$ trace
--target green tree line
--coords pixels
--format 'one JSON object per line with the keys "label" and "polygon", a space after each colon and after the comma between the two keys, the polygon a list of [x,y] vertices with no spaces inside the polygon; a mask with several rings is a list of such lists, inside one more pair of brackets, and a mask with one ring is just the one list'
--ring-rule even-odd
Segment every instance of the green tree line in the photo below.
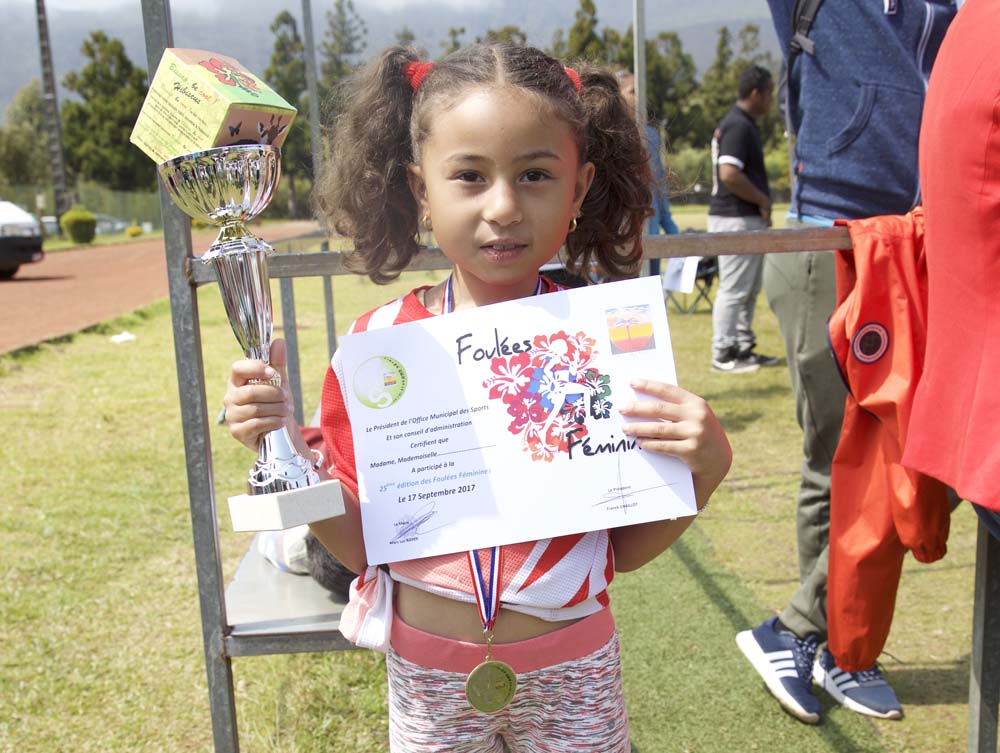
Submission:
{"label": "green tree line", "polygon": [[[668,161],[683,188],[708,180],[708,147],[716,124],[735,101],[738,75],[751,63],[766,66],[777,76],[776,60],[760,50],[758,26],[749,23],[733,33],[727,26],[719,29],[714,59],[700,77],[677,32],[663,31],[646,40],[646,64],[648,119],[662,128]],[[84,67],[65,76],[62,84],[77,97],[62,104],[61,115],[66,161],[72,180],[87,180],[117,191],[153,190],[157,180],[147,157],[127,140],[148,88],[148,73],[130,61],[121,42],[95,30],[83,44]],[[281,206],[291,216],[306,216],[313,173],[303,39],[295,16],[282,10],[269,26],[274,38],[271,58],[263,78],[300,113],[283,147]],[[8,108],[0,135],[0,192],[5,185],[44,185],[49,181],[40,86],[36,79],[20,90]],[[319,48],[319,91],[324,121],[336,114],[339,107],[337,86],[362,63],[368,50],[366,25],[351,0],[336,0],[327,14]],[[600,24],[593,0],[580,0],[572,26],[556,31],[546,51],[566,61],[591,61],[629,70],[633,68],[634,46],[632,27],[620,31]],[[471,41],[526,43],[527,33],[512,24],[469,38],[464,27],[450,28],[431,57],[444,55]],[[783,134],[779,116],[774,112],[759,123],[779,189],[784,169]],[[397,43],[413,44],[416,37],[406,25],[395,34]]]}

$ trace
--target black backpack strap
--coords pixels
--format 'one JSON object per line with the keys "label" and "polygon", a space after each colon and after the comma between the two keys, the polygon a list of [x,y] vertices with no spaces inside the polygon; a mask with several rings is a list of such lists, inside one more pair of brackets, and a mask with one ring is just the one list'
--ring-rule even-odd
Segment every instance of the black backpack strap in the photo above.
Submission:
{"label": "black backpack strap", "polygon": [[823,0],[796,0],[793,12],[792,27],[793,33],[789,46],[788,60],[787,64],[790,69],[795,57],[802,52],[812,55],[815,49],[815,45],[808,35]]}
{"label": "black backpack strap", "polygon": [[793,11],[792,24],[792,36],[782,70],[778,93],[779,107],[783,115],[788,136],[787,142],[790,180],[793,202],[793,206],[797,205],[796,196],[797,182],[797,167],[791,137],[795,132],[792,126],[793,93],[789,78],[796,57],[803,52],[812,55],[815,50],[815,44],[808,36],[819,8],[824,0],[796,0]]}

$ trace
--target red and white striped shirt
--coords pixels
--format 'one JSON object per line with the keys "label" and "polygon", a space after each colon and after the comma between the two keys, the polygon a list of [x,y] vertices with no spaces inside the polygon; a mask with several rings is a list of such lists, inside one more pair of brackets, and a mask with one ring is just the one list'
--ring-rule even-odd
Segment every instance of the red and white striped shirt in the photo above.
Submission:
{"label": "red and white striped shirt", "polygon": [[[582,618],[606,608],[609,603],[607,588],[614,575],[614,558],[608,530],[591,532],[504,546],[500,601],[504,607],[550,621]],[[321,411],[321,427],[333,475],[357,494],[358,484],[351,425],[343,389],[344,375],[338,352],[333,358],[323,388]],[[459,601],[475,603],[473,587],[466,553],[461,552],[390,564],[390,574],[394,580]],[[362,316],[351,325],[350,334],[433,317],[417,295],[428,288],[419,288]],[[562,289],[543,277],[543,293]]]}

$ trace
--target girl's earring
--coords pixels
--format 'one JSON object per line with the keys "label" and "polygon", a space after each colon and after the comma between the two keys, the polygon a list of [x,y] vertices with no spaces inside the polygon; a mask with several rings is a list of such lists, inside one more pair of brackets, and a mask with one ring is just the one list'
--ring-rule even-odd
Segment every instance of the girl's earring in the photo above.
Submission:
{"label": "girl's earring", "polygon": [[429,232],[433,231],[432,223],[429,214],[424,214],[420,220],[421,224],[425,231]]}
{"label": "girl's earring", "polygon": [[577,217],[574,216],[571,220],[569,227],[569,233],[575,232],[578,226],[578,222]]}

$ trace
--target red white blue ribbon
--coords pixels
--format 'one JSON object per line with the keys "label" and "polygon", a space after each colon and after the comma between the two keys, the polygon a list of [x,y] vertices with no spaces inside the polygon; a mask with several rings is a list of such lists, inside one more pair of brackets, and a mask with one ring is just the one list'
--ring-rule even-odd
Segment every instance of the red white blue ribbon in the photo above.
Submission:
{"label": "red white blue ribbon", "polygon": [[478,552],[474,550],[467,552],[474,592],[485,634],[491,632],[498,616],[500,596],[499,581],[502,568],[502,547],[492,547],[489,551],[490,570],[488,580],[484,575],[479,559]]}
{"label": "red white blue ribbon", "polygon": [[[484,575],[480,564],[477,549],[467,553],[474,593],[485,633],[490,633],[493,629],[498,615],[500,595],[499,580],[502,567],[502,547],[492,547],[489,551],[490,571],[488,581]],[[442,304],[442,314],[452,313],[454,309],[453,275],[449,275],[446,284]],[[542,279],[540,275],[534,295],[540,295],[544,289]]]}
{"label": "red white blue ribbon", "polygon": [[[449,275],[449,278],[447,279],[442,303],[442,314],[452,313],[454,309],[453,275]],[[539,277],[534,295],[540,295],[543,291],[543,287],[542,276]]]}

